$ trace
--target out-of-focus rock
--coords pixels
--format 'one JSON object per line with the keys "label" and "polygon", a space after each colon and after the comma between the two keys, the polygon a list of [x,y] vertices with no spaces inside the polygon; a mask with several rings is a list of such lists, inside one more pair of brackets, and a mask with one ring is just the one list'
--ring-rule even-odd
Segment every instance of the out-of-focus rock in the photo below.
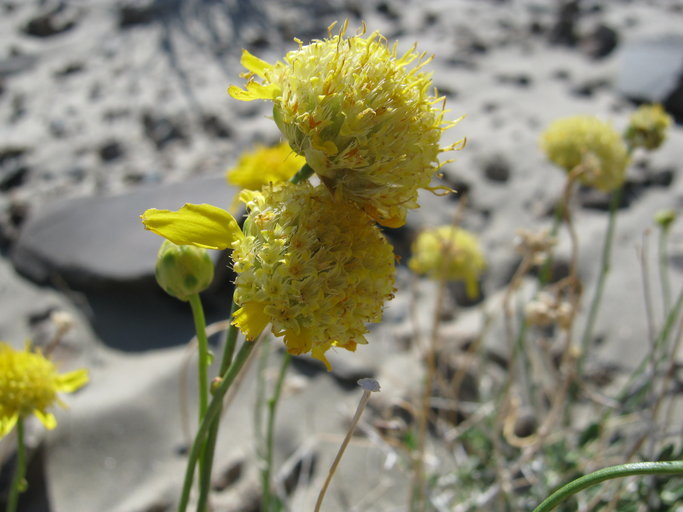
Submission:
{"label": "out-of-focus rock", "polygon": [[120,283],[145,281],[153,279],[156,254],[163,239],[143,229],[139,216],[148,208],[178,209],[186,202],[207,203],[229,207],[235,192],[221,176],[217,177],[190,180],[182,183],[141,188],[127,194],[107,197],[85,197],[61,201],[48,206],[26,222],[10,256],[16,269],[37,283],[52,281],[56,276],[72,287],[91,288],[100,284],[116,282]]}
{"label": "out-of-focus rock", "polygon": [[643,40],[625,44],[621,59],[621,65],[616,85],[617,90],[629,99],[640,102],[651,102],[662,103],[666,110],[675,117],[678,122],[683,121],[683,37],[676,35],[665,35],[655,39]]}

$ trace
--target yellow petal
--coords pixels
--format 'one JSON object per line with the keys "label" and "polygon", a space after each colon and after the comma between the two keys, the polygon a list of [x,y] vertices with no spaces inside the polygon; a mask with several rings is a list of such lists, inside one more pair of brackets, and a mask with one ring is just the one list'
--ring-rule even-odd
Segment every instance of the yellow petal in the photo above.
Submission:
{"label": "yellow petal", "polygon": [[228,94],[235,99],[243,101],[249,101],[259,99],[272,100],[280,93],[281,89],[277,84],[268,84],[266,85],[253,81],[246,83],[245,90],[233,85],[228,88]]}
{"label": "yellow petal", "polygon": [[260,77],[265,79],[265,72],[274,66],[260,59],[252,54],[246,50],[243,50],[240,62],[246,69]]}
{"label": "yellow petal", "polygon": [[244,333],[247,340],[251,341],[260,335],[270,321],[264,310],[265,304],[258,302],[249,302],[244,304],[241,308],[234,312],[232,324],[238,327],[242,333]]}
{"label": "yellow petal", "polygon": [[178,245],[191,245],[211,249],[223,249],[230,248],[233,242],[242,236],[241,230],[233,216],[225,210],[208,204],[197,205],[188,203],[177,211],[149,209],[141,216],[145,228],[161,236]]}
{"label": "yellow petal", "polygon": [[59,375],[56,380],[56,388],[58,391],[69,392],[75,391],[85,385],[89,380],[88,370],[84,369],[80,369],[74,371]]}
{"label": "yellow petal", "polygon": [[312,346],[312,338],[309,330],[305,329],[301,329],[297,331],[290,329],[284,332],[284,340],[288,353],[295,355],[299,355],[308,352]]}
{"label": "yellow petal", "polygon": [[35,416],[39,419],[46,429],[51,430],[57,426],[57,422],[55,416],[51,413],[41,411],[37,409],[33,411]]}
{"label": "yellow petal", "polygon": [[328,372],[332,370],[332,367],[328,360],[325,356],[325,352],[329,349],[329,345],[317,346],[312,348],[311,356],[323,362],[325,365]]}
{"label": "yellow petal", "polygon": [[16,423],[18,419],[18,414],[14,414],[10,416],[0,419],[0,438],[1,438],[8,434],[12,430]]}

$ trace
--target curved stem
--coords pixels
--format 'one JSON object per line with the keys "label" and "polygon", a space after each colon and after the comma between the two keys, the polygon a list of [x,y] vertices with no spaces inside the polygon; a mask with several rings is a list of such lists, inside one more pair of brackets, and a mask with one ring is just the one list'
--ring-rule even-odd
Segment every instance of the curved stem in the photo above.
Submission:
{"label": "curved stem", "polygon": [[19,494],[25,490],[26,486],[25,478],[26,468],[26,451],[24,439],[24,427],[23,420],[20,416],[16,423],[17,447],[17,454],[16,465],[10,489],[10,493],[8,498],[6,512],[16,512],[18,503]]}
{"label": "curved stem", "polygon": [[621,187],[612,192],[610,203],[610,208],[608,226],[604,241],[601,258],[601,266],[598,280],[592,300],[588,310],[589,314],[582,337],[581,348],[581,354],[578,363],[577,374],[581,376],[581,369],[586,358],[591,341],[594,326],[604,290],[607,275],[610,269],[611,251],[613,243],[616,223],[617,212],[621,197]]}
{"label": "curved stem", "polygon": [[182,491],[178,507],[178,512],[185,512],[188,504],[194,473],[194,469],[207,436],[212,423],[217,419],[221,411],[223,398],[244,365],[257,343],[246,341],[241,347],[229,369],[221,378],[222,379],[215,392],[197,432],[196,436],[191,448],[186,469]]}
{"label": "curved stem", "polygon": [[579,478],[563,486],[552,494],[533,510],[533,512],[548,512],[554,509],[558,505],[575,494],[587,488],[607,480],[636,475],[642,475],[683,474],[683,461],[667,461],[663,462],[646,462],[626,464],[608,467],[594,472]]}
{"label": "curved stem", "polygon": [[273,457],[275,422],[276,413],[285,378],[291,359],[291,355],[285,351],[281,364],[277,382],[272,396],[268,402],[268,418],[266,436],[266,454],[265,465],[262,474],[263,500],[263,511],[269,512],[271,499],[271,477]]}

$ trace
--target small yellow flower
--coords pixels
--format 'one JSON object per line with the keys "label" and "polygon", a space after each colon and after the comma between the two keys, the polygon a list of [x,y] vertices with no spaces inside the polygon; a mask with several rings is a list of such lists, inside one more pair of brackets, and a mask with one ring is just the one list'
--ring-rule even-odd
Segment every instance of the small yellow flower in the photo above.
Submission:
{"label": "small yellow flower", "polygon": [[625,173],[629,160],[628,150],[621,137],[610,125],[592,116],[576,116],[557,120],[550,125],[541,137],[541,147],[551,161],[569,173],[577,173],[578,180],[585,185],[607,192],[619,187],[625,179]]}
{"label": "small yellow flower", "polygon": [[32,351],[28,344],[24,351],[15,350],[5,342],[0,342],[0,438],[10,432],[18,420],[33,414],[40,420],[47,429],[54,429],[57,423],[55,416],[46,410],[56,403],[62,406],[66,406],[57,396],[57,392],[72,392],[80,388],[88,382],[88,370],[82,369],[58,375],[55,365],[39,351]]}
{"label": "small yellow flower", "polygon": [[369,217],[361,210],[332,196],[323,186],[314,187],[306,182],[298,185],[286,184],[266,187],[261,192],[245,191],[241,195],[249,211],[244,227],[244,238],[236,242],[232,256],[237,274],[235,301],[241,307],[234,315],[234,323],[252,340],[271,322],[273,335],[282,336],[290,354],[309,353],[330,368],[324,353],[332,347],[341,347],[354,352],[357,344],[365,344],[366,322],[380,322],[384,302],[394,296],[394,251]]}
{"label": "small yellow flower", "polygon": [[164,240],[158,253],[155,271],[156,280],[160,287],[170,295],[182,301],[188,301],[190,297],[203,291],[212,283],[214,275],[214,263],[206,249],[190,245],[177,245],[170,241]]}
{"label": "small yellow flower", "polygon": [[399,57],[396,45],[390,46],[384,37],[375,32],[366,37],[361,34],[345,38],[346,22],[338,34],[304,46],[299,40],[299,49],[286,53],[285,60],[271,65],[244,51],[241,62],[248,72],[243,75],[248,80],[244,90],[234,85],[229,88],[230,95],[239,100],[272,100],[274,120],[294,151],[304,156],[308,164],[337,196],[354,202],[382,225],[397,227],[405,224],[406,210],[417,207],[417,189],[428,188],[432,178],[441,165],[438,160],[439,153],[457,148],[458,143],[444,149],[439,146],[442,131],[456,124],[444,122],[444,99],[430,93],[431,76],[421,70],[432,59],[411,49]]}
{"label": "small yellow flower", "polygon": [[461,280],[465,282],[468,297],[475,298],[479,295],[478,280],[486,265],[485,260],[477,239],[468,231],[448,225],[426,230],[419,234],[412,247],[412,256],[408,264],[411,269],[420,274],[425,274],[435,279]]}
{"label": "small yellow flower", "polygon": [[671,118],[658,103],[653,105],[642,105],[630,116],[630,123],[626,131],[625,137],[628,142],[633,148],[640,147],[650,150],[656,149],[665,141],[668,130],[672,122]]}
{"label": "small yellow flower", "polygon": [[306,163],[304,158],[293,152],[287,143],[284,142],[272,147],[257,145],[254,151],[243,154],[236,165],[226,172],[227,181],[231,184],[243,188],[253,190],[259,190],[266,184],[287,181]]}

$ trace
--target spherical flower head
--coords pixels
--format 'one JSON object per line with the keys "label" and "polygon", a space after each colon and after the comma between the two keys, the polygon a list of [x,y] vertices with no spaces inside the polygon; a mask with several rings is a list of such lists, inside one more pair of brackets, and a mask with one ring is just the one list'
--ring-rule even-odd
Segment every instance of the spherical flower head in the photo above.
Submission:
{"label": "spherical flower head", "polygon": [[672,122],[671,118],[658,103],[653,105],[642,105],[630,116],[630,123],[626,130],[625,137],[628,143],[634,148],[640,147],[650,150],[656,149],[665,141],[668,130]]}
{"label": "spherical flower head", "polygon": [[482,251],[475,236],[466,230],[449,225],[426,230],[419,234],[412,246],[412,256],[407,265],[414,271],[420,274],[425,274],[434,279],[442,279],[464,281],[468,297],[475,298],[479,295],[478,281],[486,265]]}
{"label": "spherical flower head", "polygon": [[49,429],[53,429],[57,423],[54,415],[46,410],[56,403],[65,406],[57,396],[57,392],[73,392],[87,383],[88,375],[86,370],[82,369],[58,375],[55,365],[38,351],[32,351],[28,344],[24,351],[15,350],[5,342],[0,342],[0,438],[10,432],[18,420],[33,414]]}
{"label": "spherical flower head", "polygon": [[293,152],[286,141],[272,147],[257,145],[254,151],[244,153],[234,167],[227,171],[226,176],[228,182],[239,187],[252,190],[260,190],[265,184],[287,181],[306,163],[305,159]]}
{"label": "spherical flower head", "polygon": [[442,131],[456,123],[444,123],[443,98],[430,94],[431,76],[420,69],[432,59],[411,49],[399,57],[395,44],[390,47],[384,37],[375,32],[366,37],[361,34],[345,37],[346,23],[337,35],[305,45],[299,41],[299,48],[286,54],[283,62],[268,64],[245,51],[241,63],[248,69],[246,89],[231,86],[228,91],[234,98],[242,100],[265,99],[273,101],[274,120],[294,150],[302,156],[327,186],[338,195],[355,203],[381,224],[395,228],[404,224],[407,209],[417,208],[417,189],[427,187],[439,167],[438,154],[456,147],[440,148],[439,142]]}
{"label": "spherical flower head", "polygon": [[298,185],[286,184],[265,187],[261,192],[242,191],[249,213],[244,225],[244,237],[234,243],[232,257],[237,275],[235,299],[240,308],[234,315],[234,322],[245,334],[248,339],[253,339],[271,322],[273,335],[283,336],[288,352],[297,355],[309,352],[331,369],[324,353],[333,346],[355,351],[357,344],[366,344],[367,322],[380,322],[384,303],[393,297],[395,268],[392,248],[369,217],[354,205],[334,198],[324,186],[314,187],[306,182]]}
{"label": "spherical flower head", "polygon": [[167,294],[186,302],[191,296],[199,293],[209,287],[213,280],[214,274],[214,263],[206,249],[189,245],[177,245],[168,240],[164,240],[157,255],[155,275],[158,284]]}
{"label": "spherical flower head", "polygon": [[577,116],[557,120],[552,123],[541,137],[541,146],[550,161],[563,168],[569,173],[575,173],[581,183],[607,192],[619,187],[624,182],[626,167],[629,161],[628,150],[621,137],[610,125],[592,116]]}

